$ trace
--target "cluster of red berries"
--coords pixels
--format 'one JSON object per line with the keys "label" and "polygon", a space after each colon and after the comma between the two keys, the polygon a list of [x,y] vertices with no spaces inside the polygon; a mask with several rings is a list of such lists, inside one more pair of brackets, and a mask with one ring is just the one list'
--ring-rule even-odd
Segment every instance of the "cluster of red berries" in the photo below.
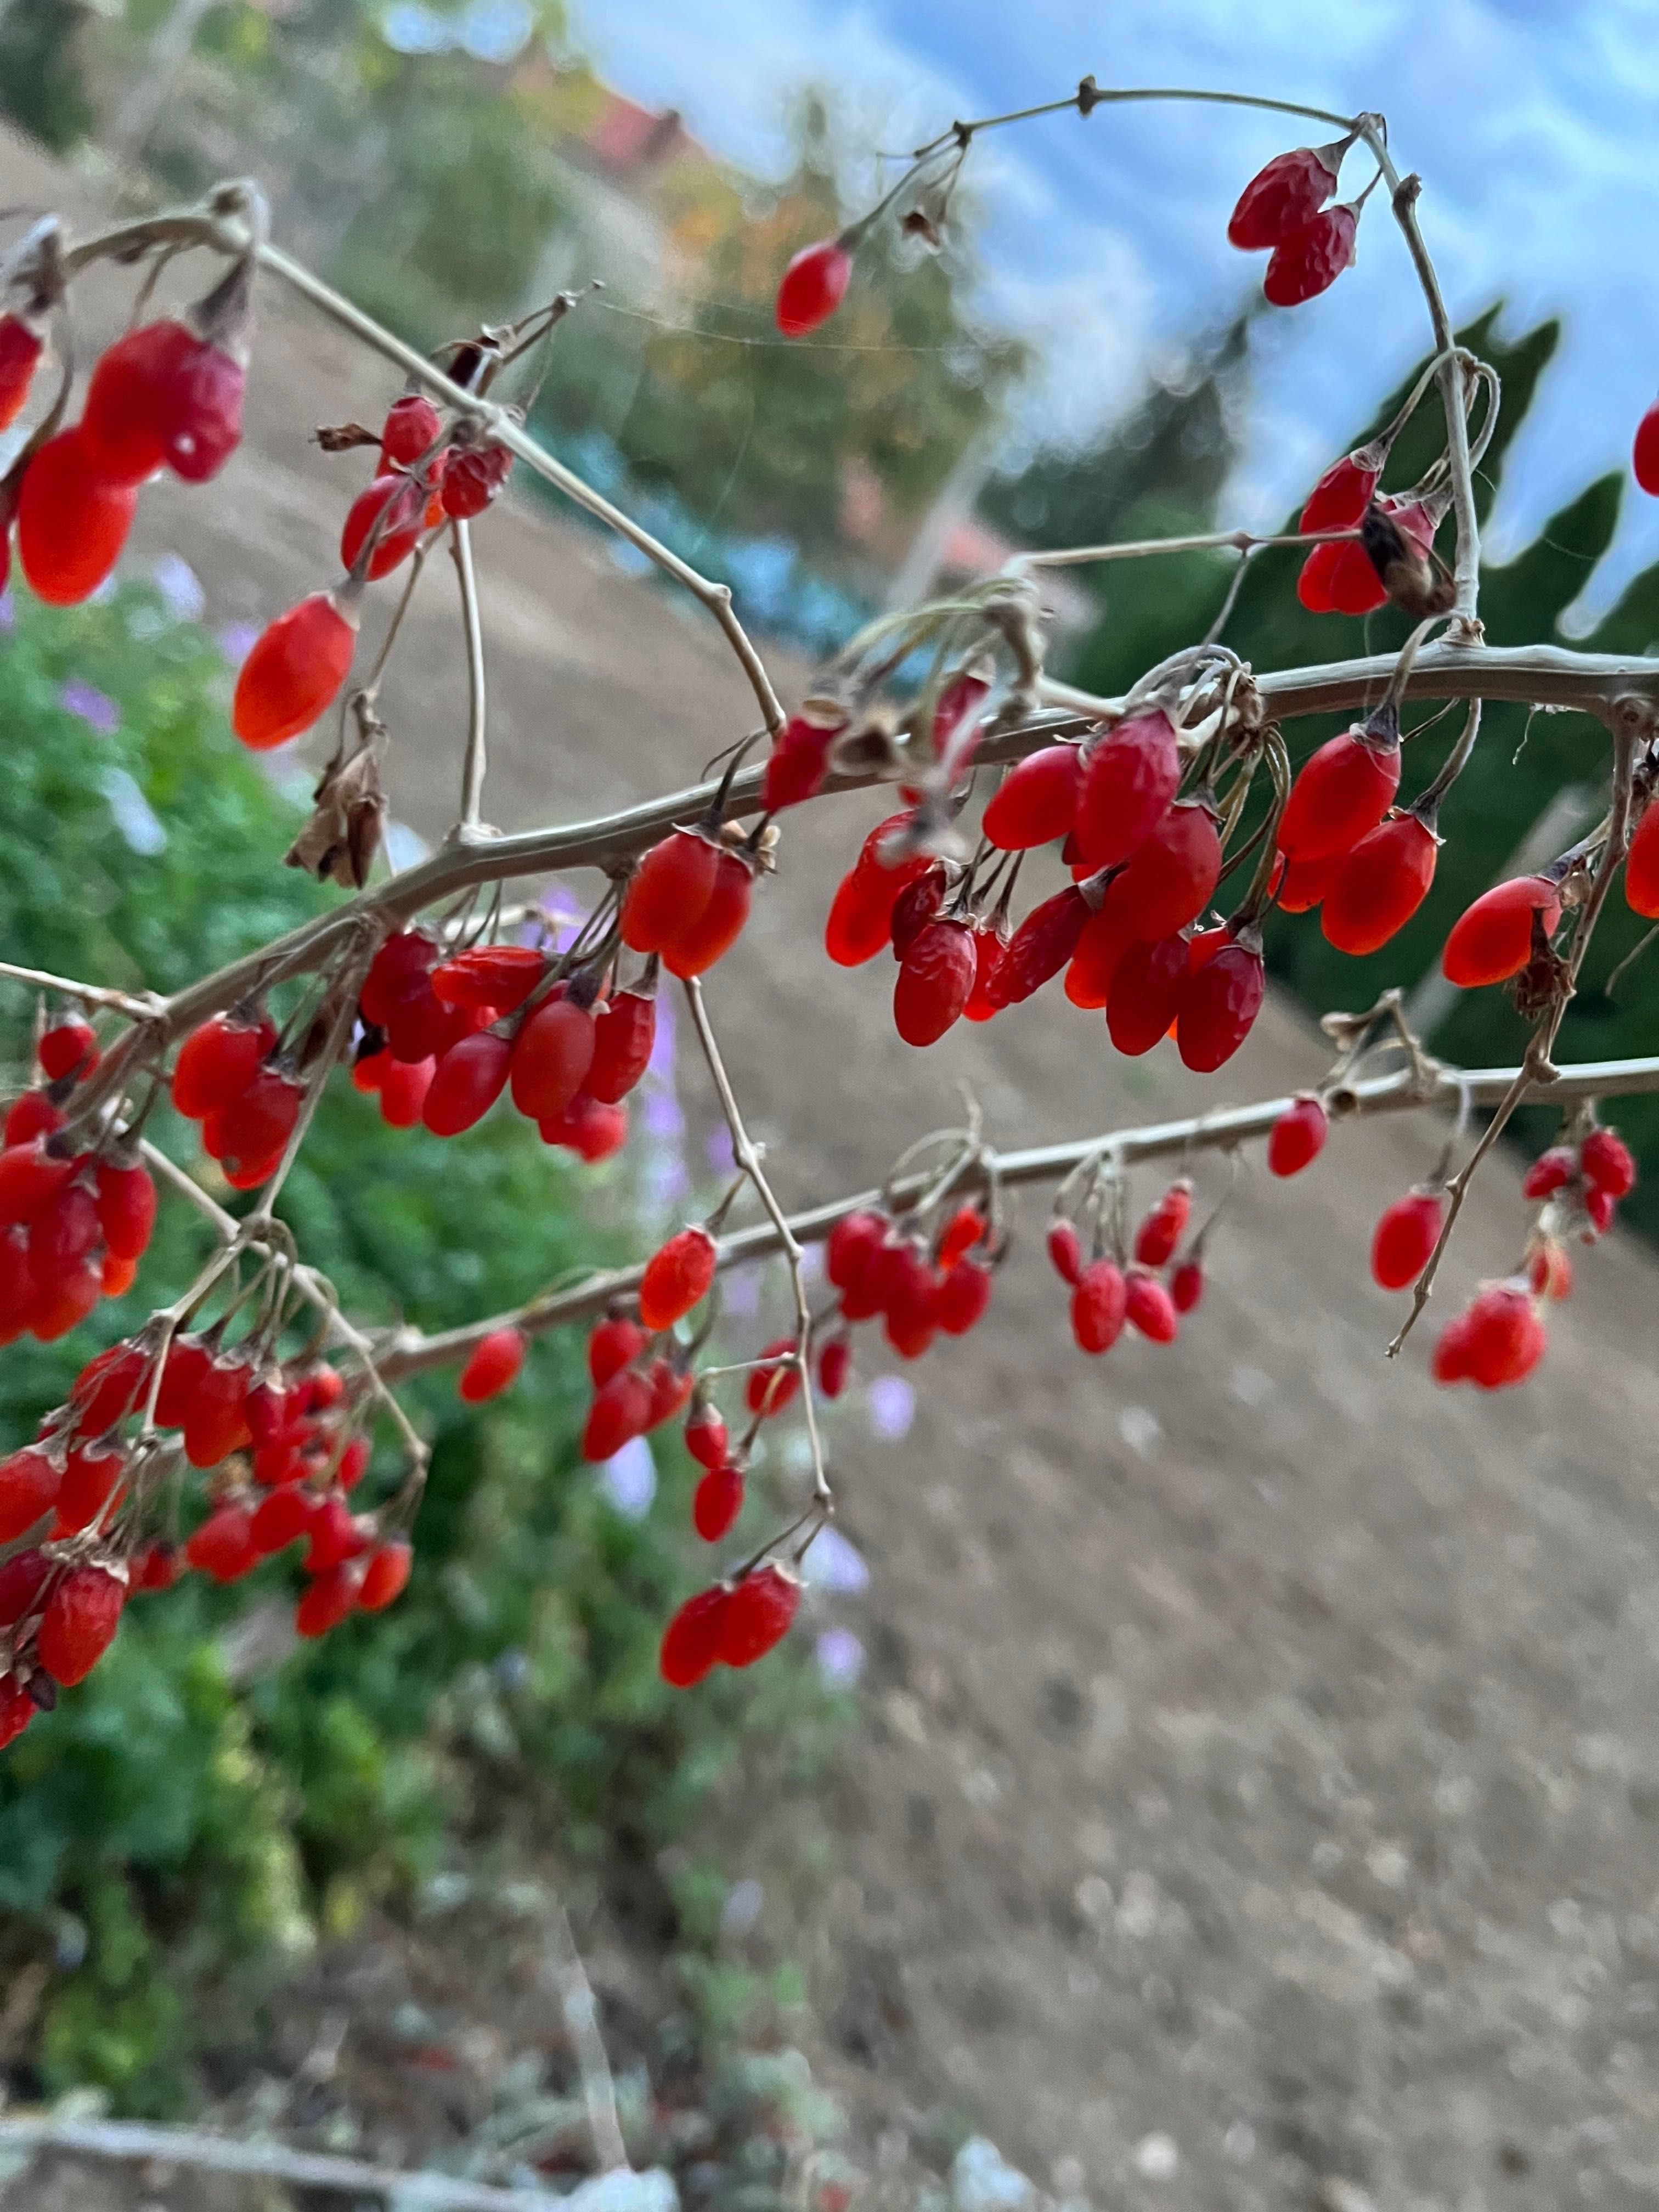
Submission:
{"label": "cluster of red berries", "polygon": [[771,847],[764,831],[747,837],[738,828],[706,821],[692,828],[676,829],[645,853],[629,880],[620,912],[622,942],[638,953],[658,956],[672,975],[684,981],[699,976],[714,966],[735,943],[749,917],[754,879]]}
{"label": "cluster of red berries", "polygon": [[253,645],[240,672],[233,702],[232,726],[242,743],[257,751],[274,748],[310,730],[338,696],[354,660],[362,586],[393,573],[427,533],[483,513],[505,487],[514,459],[507,447],[447,428],[444,416],[422,394],[409,392],[392,404],[382,427],[375,477],[349,507],[343,529],[340,553],[346,580],[334,589],[310,594],[270,623]]}
{"label": "cluster of red berries", "polygon": [[[1176,1261],[1176,1251],[1189,1223],[1193,1190],[1191,1180],[1182,1176],[1171,1185],[1142,1221],[1133,1240],[1133,1260],[1121,1249],[1109,1252],[1099,1209],[1092,1209],[1091,1250],[1085,1260],[1083,1236],[1076,1221],[1063,1213],[1057,1216],[1048,1234],[1048,1253],[1058,1275],[1071,1290],[1070,1323],[1078,1348],[1094,1356],[1106,1352],[1117,1340],[1127,1323],[1152,1343],[1172,1343],[1179,1333],[1180,1316],[1197,1307],[1205,1286],[1200,1250],[1195,1249]],[[1170,1267],[1167,1287],[1158,1272]]]}
{"label": "cluster of red berries", "polygon": [[1269,252],[1263,289],[1268,302],[1283,307],[1298,305],[1326,291],[1354,261],[1357,226],[1364,199],[1330,207],[1343,161],[1355,137],[1352,133],[1321,149],[1300,148],[1275,156],[1244,188],[1232,212],[1226,232],[1231,244],[1242,250]]}
{"label": "cluster of red berries", "polygon": [[1362,617],[1377,610],[1406,585],[1405,598],[1421,597],[1432,588],[1433,543],[1450,504],[1449,489],[1414,489],[1398,495],[1380,495],[1376,489],[1390,447],[1387,436],[1340,459],[1319,479],[1301,512],[1297,528],[1305,534],[1350,529],[1362,532],[1357,538],[1327,539],[1311,548],[1298,574],[1297,598],[1307,611]]}
{"label": "cluster of red berries", "polygon": [[[919,1358],[939,1335],[963,1336],[977,1326],[989,1307],[995,1261],[990,1221],[976,1200],[958,1204],[928,1236],[919,1224],[876,1212],[855,1212],[838,1223],[827,1239],[825,1275],[838,1294],[836,1311],[842,1325],[880,1318],[887,1343],[902,1359]],[[818,1380],[824,1396],[833,1399],[844,1389],[851,1358],[845,1327],[823,1338],[818,1352]]]}
{"label": "cluster of red berries", "polygon": [[[0,1546],[17,1540],[52,1516],[46,1535],[0,1565],[0,1744],[10,1740],[63,1687],[82,1681],[112,1640],[130,1594],[167,1588],[188,1568],[228,1584],[296,1541],[305,1540],[307,1588],[297,1604],[295,1625],[301,1636],[319,1637],[356,1609],[380,1611],[406,1586],[413,1554],[405,1537],[382,1535],[375,1516],[354,1515],[348,1497],[368,1468],[369,1442],[354,1431],[348,1386],[335,1368],[313,1361],[290,1370],[246,1346],[225,1349],[220,1328],[165,1340],[155,1327],[100,1353],[78,1375],[67,1403],[46,1417],[35,1442],[0,1463]],[[140,1535],[141,1499],[128,1493],[144,1455],[158,1449],[203,1472],[217,1469],[208,1512],[180,1551],[168,1539]],[[175,1440],[151,1447],[151,1433]]]}
{"label": "cluster of red berries", "polygon": [[1302,767],[1279,822],[1276,842],[1283,865],[1275,886],[1278,903],[1286,913],[1321,910],[1322,933],[1339,951],[1356,956],[1375,951],[1396,934],[1419,909],[1432,884],[1439,847],[1432,809],[1392,811],[1402,769],[1399,724],[1392,711],[1380,712],[1322,744]]}
{"label": "cluster of red berries", "polygon": [[[192,484],[211,479],[240,442],[251,321],[247,303],[251,267],[240,264],[220,286],[184,318],[157,320],[130,330],[104,352],[93,368],[80,422],[46,440],[27,460],[15,503],[18,555],[27,581],[42,599],[62,606],[83,601],[112,574],[130,533],[141,486],[164,469]],[[29,316],[0,316],[0,427],[11,422],[24,406],[42,350],[41,334]],[[9,534],[0,548],[0,582],[9,560]]]}
{"label": "cluster of red berries", "polygon": [[68,1149],[58,1134],[67,1119],[62,1103],[94,1067],[99,1056],[93,1030],[82,1019],[58,1021],[40,1038],[36,1054],[46,1084],[21,1094],[7,1112],[0,1160],[0,1345],[28,1333],[41,1341],[54,1341],[76,1327],[104,1297],[121,1297],[131,1285],[154,1228],[157,1197],[152,1179],[129,1142],[111,1133],[88,1151]]}

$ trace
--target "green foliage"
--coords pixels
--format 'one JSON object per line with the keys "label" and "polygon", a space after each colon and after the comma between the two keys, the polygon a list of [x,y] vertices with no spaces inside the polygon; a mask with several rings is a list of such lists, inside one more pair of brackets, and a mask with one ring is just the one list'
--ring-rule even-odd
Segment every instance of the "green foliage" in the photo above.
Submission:
{"label": "green foliage", "polygon": [[94,116],[82,75],[80,50],[88,10],[82,0],[12,0],[0,21],[0,111],[56,152],[66,152],[79,143],[93,125]]}
{"label": "green foliage", "polygon": [[[665,1690],[653,1666],[662,1619],[687,1587],[690,1473],[675,1445],[662,1444],[664,1504],[651,1522],[621,1519],[574,1455],[583,1365],[574,1338],[538,1343],[512,1396],[482,1413],[459,1407],[451,1376],[431,1376],[407,1394],[436,1443],[410,1591],[390,1613],[357,1621],[239,1683],[242,1620],[262,1607],[285,1621],[296,1576],[280,1561],[228,1592],[196,1583],[133,1601],[111,1658],[0,1761],[0,1959],[57,1958],[38,2055],[49,2082],[99,2081],[128,2110],[165,2110],[188,2097],[196,1993],[241,1967],[272,1972],[437,1864],[453,1814],[511,1799],[596,1880],[661,1889],[653,1862],[754,1741],[768,1745],[781,1780],[827,1743],[836,1710],[798,1654],[691,1699]],[[59,615],[23,603],[0,658],[0,937],[9,957],[64,974],[167,990],[292,926],[332,896],[279,865],[296,816],[228,732],[228,673],[210,641],[132,589],[106,605]],[[517,1302],[578,1261],[620,1256],[619,1232],[575,1218],[580,1181],[623,1224],[632,1210],[626,1171],[571,1169],[505,1112],[454,1144],[384,1128],[374,1107],[337,1076],[282,1202],[307,1257],[331,1275],[354,1315],[440,1327]],[[196,1215],[167,1200],[136,1290],[58,1346],[16,1344],[0,1360],[0,1427],[7,1449],[63,1395],[77,1365],[188,1283],[203,1247]],[[32,995],[11,984],[0,999],[0,1044],[21,1082]],[[152,1132],[183,1162],[197,1158],[196,1135],[164,1110]]]}

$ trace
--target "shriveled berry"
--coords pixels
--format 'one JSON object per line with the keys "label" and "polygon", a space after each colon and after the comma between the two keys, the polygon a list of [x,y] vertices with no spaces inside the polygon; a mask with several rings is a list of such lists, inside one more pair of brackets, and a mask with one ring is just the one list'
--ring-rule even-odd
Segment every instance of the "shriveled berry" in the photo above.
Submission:
{"label": "shriveled berry", "polygon": [[1162,709],[1154,709],[1119,722],[1106,736],[1085,746],[1076,818],[1076,836],[1085,857],[1097,868],[1129,859],[1161,821],[1174,798],[1180,779],[1180,754],[1174,726]]}
{"label": "shriveled berry", "polygon": [[328,592],[309,595],[270,623],[256,641],[240,671],[233,700],[232,721],[235,735],[252,750],[271,750],[311,728],[332,703],[349,672],[356,648],[357,618],[356,605]]}
{"label": "shriveled berry", "polygon": [[1463,1351],[1468,1378],[1485,1389],[1510,1387],[1524,1380],[1538,1364],[1547,1347],[1547,1336],[1528,1285],[1518,1283],[1489,1285],[1480,1292],[1462,1318],[1467,1328]]}
{"label": "shriveled berry", "polygon": [[534,947],[511,944],[478,945],[439,962],[428,972],[433,994],[443,1006],[488,1010],[492,1019],[515,1011],[530,995],[547,969],[546,956]]}
{"label": "shriveled berry", "polygon": [[976,1202],[969,1200],[957,1208],[939,1235],[935,1252],[936,1265],[946,1273],[986,1236],[988,1225],[984,1213]]}
{"label": "shriveled berry", "polygon": [[798,1613],[801,1585],[793,1571],[776,1561],[768,1561],[744,1577],[734,1589],[720,1619],[717,1656],[721,1663],[737,1668],[748,1667],[773,1649],[786,1636]]}
{"label": "shriveled berry", "polygon": [[1000,993],[1001,974],[1010,945],[1006,921],[988,921],[976,918],[972,927],[975,958],[975,981],[963,1011],[963,1019],[979,1024],[993,1018],[1005,1003]]}
{"label": "shriveled berry", "polygon": [[695,1595],[680,1607],[668,1625],[659,1649],[659,1668],[664,1680],[672,1686],[688,1688],[704,1680],[717,1662],[725,1615],[732,1592],[723,1583]]}
{"label": "shriveled berry", "polygon": [[442,433],[442,418],[436,406],[422,392],[408,392],[391,405],[383,422],[380,447],[381,469],[412,466],[429,453]]}
{"label": "shriveled berry", "polygon": [[971,930],[961,921],[931,922],[920,932],[901,964],[894,994],[894,1022],[902,1041],[921,1048],[937,1042],[961,1016],[975,981],[976,955]]}
{"label": "shriveled berry", "polygon": [[179,320],[167,319],[136,327],[114,342],[100,358],[88,386],[82,428],[98,465],[114,482],[134,488],[165,464],[186,482],[204,482],[215,475],[240,442],[246,373],[241,361]]}
{"label": "shriveled berry", "polygon": [[763,808],[771,814],[811,799],[821,787],[827,773],[829,748],[846,724],[839,714],[832,719],[802,713],[790,718],[775,737],[765,769],[762,798]]}
{"label": "shriveled berry", "polygon": [[706,1296],[714,1279],[718,1255],[716,1242],[705,1227],[692,1224],[677,1233],[648,1261],[640,1284],[639,1300],[641,1322],[650,1333],[669,1328]]}
{"label": "shriveled berry", "polygon": [[1362,464],[1357,454],[1351,453],[1338,460],[1318,481],[1302,510],[1297,526],[1303,533],[1357,527],[1375,491],[1379,472],[1374,468]]}
{"label": "shriveled berry", "polygon": [[1091,908],[1081,891],[1073,884],[1034,908],[1015,932],[999,967],[991,995],[1003,1006],[1021,1003],[1064,967],[1074,955],[1085,926],[1091,917]]}
{"label": "shriveled berry", "polygon": [[611,1156],[625,1144],[628,1132],[628,1117],[625,1105],[600,1102],[585,1090],[580,1091],[562,1115],[540,1119],[538,1128],[544,1142],[574,1150],[586,1164],[593,1164]]}
{"label": "shriveled berry", "polygon": [[358,495],[348,511],[342,531],[339,556],[342,567],[349,572],[356,568],[372,533],[378,532],[366,572],[369,580],[378,580],[394,571],[414,550],[423,527],[426,495],[422,489],[405,475],[394,474],[376,477]]}
{"label": "shriveled berry", "polygon": [[1267,1148],[1267,1163],[1270,1173],[1283,1178],[1296,1175],[1310,1165],[1323,1149],[1329,1125],[1325,1106],[1316,1096],[1301,1093],[1278,1119],[1270,1132]]}
{"label": "shriveled berry", "polygon": [[1229,221],[1227,234],[1230,243],[1243,251],[1269,251],[1321,210],[1336,188],[1342,149],[1340,144],[1322,149],[1301,148],[1276,155],[1245,185]]}
{"label": "shriveled berry", "polygon": [[38,1632],[37,1654],[42,1668],[60,1686],[73,1686],[86,1678],[109,1647],[118,1628],[126,1591],[122,1582],[96,1565],[76,1567],[57,1586],[47,1601]]}
{"label": "shriveled berry", "polygon": [[33,1610],[52,1571],[51,1563],[40,1549],[31,1549],[15,1554],[0,1563],[0,1629],[12,1628]]}
{"label": "shriveled berry", "polygon": [[95,466],[80,430],[70,428],[47,441],[27,465],[17,509],[17,548],[24,574],[38,597],[53,605],[69,605],[85,601],[112,573],[124,548],[137,507],[137,489],[109,481]]}
{"label": "shriveled berry", "polygon": [[514,455],[505,446],[494,442],[452,450],[441,485],[442,512],[455,520],[471,520],[484,512],[503,489],[514,466]]}
{"label": "shriveled berry", "polygon": [[646,853],[628,887],[622,908],[621,932],[624,944],[639,952],[662,951],[676,943],[697,923],[712,896],[721,850],[696,830],[676,830]]}
{"label": "shriveled berry", "polygon": [[1130,1268],[1125,1278],[1126,1317],[1130,1326],[1151,1341],[1160,1343],[1173,1342],[1178,1333],[1179,1319],[1169,1291],[1158,1279],[1137,1268]]}
{"label": "shriveled berry", "polygon": [[130,1593],[166,1590],[174,1586],[183,1571],[182,1559],[176,1546],[168,1540],[153,1537],[134,1556],[130,1566]]}
{"label": "shriveled berry", "polygon": [[1070,1310],[1071,1329],[1079,1348],[1090,1354],[1100,1354],[1109,1349],[1121,1332],[1127,1311],[1127,1290],[1123,1273],[1109,1258],[1092,1260],[1076,1277]]}
{"label": "shriveled berry", "polygon": [[787,337],[800,337],[822,325],[839,307],[849,284],[853,266],[853,255],[839,240],[823,240],[805,247],[792,258],[780,283],[775,306],[775,326]]}
{"label": "shriveled berry", "polygon": [[1068,836],[1075,826],[1083,779],[1083,759],[1078,746],[1060,743],[1032,754],[1012,769],[986,806],[981,826],[983,836],[994,846],[1006,850],[1027,849]]}
{"label": "shriveled berry", "polygon": [[947,885],[946,873],[941,865],[934,861],[908,882],[893,903],[890,924],[893,957],[902,963],[924,928],[939,918]]}
{"label": "shriveled berry", "polygon": [[221,1160],[229,1178],[240,1187],[248,1187],[247,1177],[261,1182],[275,1167],[298,1119],[304,1096],[302,1085],[280,1067],[268,1063],[259,1070],[252,1082],[225,1107],[209,1115],[204,1121],[204,1144],[210,1155]]}
{"label": "shriveled berry", "polygon": [[693,1523],[697,1534],[707,1542],[717,1542],[727,1534],[738,1518],[744,1498],[744,1480],[741,1470],[731,1465],[720,1465],[707,1471],[696,1486],[693,1502]]}
{"label": "shriveled berry", "polygon": [[149,1353],[136,1341],[113,1345],[86,1366],[76,1379],[70,1396],[82,1434],[94,1437],[100,1436],[142,1403],[138,1395],[151,1370]]}
{"label": "shriveled berry", "polygon": [[466,1362],[458,1382],[458,1394],[465,1403],[483,1403],[501,1394],[515,1382],[524,1364],[528,1347],[526,1338],[518,1328],[510,1325],[489,1332],[477,1345]]}
{"label": "shriveled berry", "polygon": [[1440,845],[1437,835],[1410,812],[1373,829],[1338,860],[1323,903],[1321,930],[1336,950],[1357,956],[1376,951],[1396,933],[1420,907],[1432,884]]}
{"label": "shriveled berry", "polygon": [[1442,955],[1442,971],[1448,981],[1462,988],[1478,988],[1507,980],[1527,966],[1532,957],[1534,923],[1547,939],[1559,921],[1560,905],[1557,887],[1546,877],[1530,876],[1508,880],[1481,895],[1462,914],[1450,933]]}
{"label": "shriveled berry", "polygon": [[1358,216],[1353,205],[1345,204],[1322,210],[1304,224],[1283,235],[1274,246],[1264,279],[1263,292],[1269,303],[1283,307],[1301,304],[1327,290],[1354,260]]}

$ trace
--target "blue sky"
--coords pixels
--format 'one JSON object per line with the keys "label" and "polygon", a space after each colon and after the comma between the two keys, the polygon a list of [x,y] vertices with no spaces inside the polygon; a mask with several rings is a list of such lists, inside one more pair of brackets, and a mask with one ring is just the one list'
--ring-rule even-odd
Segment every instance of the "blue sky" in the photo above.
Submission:
{"label": "blue sky", "polygon": [[[1659,385],[1659,172],[1652,131],[1659,87],[1659,9],[1653,0],[574,0],[574,38],[615,83],[653,104],[677,106],[707,143],[763,177],[787,166],[787,117],[799,89],[816,83],[838,93],[850,174],[877,179],[876,150],[920,142],[952,118],[1060,95],[1089,70],[1103,84],[1191,84],[1284,97],[1340,112],[1381,109],[1398,161],[1425,177],[1421,219],[1456,319],[1504,299],[1511,329],[1559,312],[1565,341],[1511,461],[1492,537],[1497,555],[1516,550],[1595,473],[1625,465],[1634,425]],[[1236,191],[1261,161],[1304,135],[1281,118],[1161,104],[1039,120],[982,139],[970,163],[983,314],[1037,341],[1046,366],[1025,417],[1080,436],[1131,403],[1146,377],[1194,328],[1224,318],[1259,278],[1261,263],[1226,246],[1224,226]],[[1319,301],[1258,323],[1257,374],[1225,521],[1246,525],[1278,518],[1425,343],[1425,309],[1386,208],[1373,198],[1360,228],[1358,264]],[[1600,603],[1633,568],[1659,557],[1659,507],[1630,488],[1620,538],[1591,593]],[[1343,194],[1369,173],[1352,156]]]}

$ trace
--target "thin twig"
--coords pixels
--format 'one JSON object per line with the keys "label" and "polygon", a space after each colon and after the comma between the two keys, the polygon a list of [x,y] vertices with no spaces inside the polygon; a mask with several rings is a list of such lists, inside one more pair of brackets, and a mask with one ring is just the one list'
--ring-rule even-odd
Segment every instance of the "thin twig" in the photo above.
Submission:
{"label": "thin twig", "polygon": [[459,580],[465,643],[469,697],[469,715],[464,763],[459,830],[462,836],[478,830],[486,766],[486,727],[487,703],[483,641],[478,591],[467,520],[458,517],[453,520],[451,550]]}
{"label": "thin twig", "polygon": [[[1011,1187],[1059,1182],[1099,1153],[1110,1153],[1123,1165],[1202,1150],[1227,1150],[1266,1135],[1296,1101],[1282,1097],[1162,1124],[1137,1126],[1054,1145],[1002,1152],[983,1147],[975,1176]],[[593,1316],[636,1294],[645,1269],[642,1264],[594,1273],[577,1285],[531,1301],[525,1307],[428,1336],[412,1329],[401,1331],[379,1353],[379,1370],[390,1386],[421,1372],[463,1362],[489,1333],[511,1325],[532,1336]],[[1462,1072],[1440,1066],[1426,1085],[1411,1066],[1352,1084],[1344,1096],[1344,1121],[1430,1107],[1496,1105],[1525,1071],[1511,1067]],[[1571,1065],[1537,1090],[1553,1103],[1596,1097],[1659,1093],[1659,1056]],[[890,1205],[900,1213],[910,1210],[937,1179],[933,1170],[914,1173],[891,1187],[864,1189],[790,1215],[786,1226],[798,1246],[822,1241],[848,1215]],[[720,1273],[786,1249],[778,1225],[772,1220],[729,1233],[718,1241],[716,1265]]]}
{"label": "thin twig", "polygon": [[563,1905],[555,1898],[550,1906],[554,1955],[548,1963],[578,2069],[588,2126],[599,2172],[602,2173],[629,2166],[608,2054],[599,2027],[597,1999],[586,1973]]}
{"label": "thin twig", "polygon": [[0,960],[0,978],[15,981],[94,1006],[117,1012],[137,1021],[149,1018],[166,1003],[152,994],[140,997],[117,989],[90,986],[48,972]]}
{"label": "thin twig", "polygon": [[685,978],[683,988],[730,1134],[736,1163],[749,1177],[771,1222],[788,1266],[797,1322],[793,1364],[798,1371],[811,1458],[814,1498],[827,1508],[833,1499],[824,1468],[815,1405],[811,1359],[811,1310],[805,1279],[802,1247],[764,1172],[761,1152],[750,1137],[708,1017],[699,977]]}
{"label": "thin twig", "polygon": [[1020,554],[1008,565],[1015,570],[1066,567],[1205,550],[1233,550],[1243,553],[1263,548],[1293,546],[1309,548],[1325,543],[1358,542],[1361,533],[1355,527],[1311,532],[1259,535],[1243,529],[1109,543]]}

